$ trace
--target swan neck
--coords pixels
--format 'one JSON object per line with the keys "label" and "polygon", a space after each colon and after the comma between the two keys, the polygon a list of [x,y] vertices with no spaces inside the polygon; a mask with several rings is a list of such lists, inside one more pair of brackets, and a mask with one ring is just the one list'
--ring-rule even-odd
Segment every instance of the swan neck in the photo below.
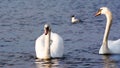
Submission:
{"label": "swan neck", "polygon": [[50,59],[50,42],[51,30],[50,30],[46,36],[45,34],[45,50],[44,48],[45,52],[44,50],[45,54],[44,52],[45,56],[45,59]]}
{"label": "swan neck", "polygon": [[107,20],[106,25],[104,36],[103,41],[103,45],[107,46],[106,47],[107,49],[108,47],[107,43],[108,45],[108,37],[110,30],[110,28],[112,24],[112,14],[109,10],[105,15]]}

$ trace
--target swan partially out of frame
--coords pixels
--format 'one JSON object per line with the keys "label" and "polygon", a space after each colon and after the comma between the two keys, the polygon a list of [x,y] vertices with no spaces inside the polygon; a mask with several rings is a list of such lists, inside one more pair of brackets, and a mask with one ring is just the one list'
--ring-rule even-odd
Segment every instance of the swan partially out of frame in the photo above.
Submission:
{"label": "swan partially out of frame", "polygon": [[112,14],[110,10],[106,7],[101,7],[96,14],[96,16],[98,16],[102,14],[104,14],[105,15],[107,20],[106,25],[105,31],[103,39],[102,45],[99,51],[99,54],[120,54],[120,39],[114,41],[110,40],[108,40],[108,36],[110,31],[110,28],[112,24]]}
{"label": "swan partially out of frame", "polygon": [[45,59],[58,58],[63,56],[64,48],[63,40],[62,37],[60,37],[57,33],[53,33],[51,30],[50,25],[46,24],[44,26],[44,32],[41,36],[37,38],[35,45],[36,57],[39,59]]}

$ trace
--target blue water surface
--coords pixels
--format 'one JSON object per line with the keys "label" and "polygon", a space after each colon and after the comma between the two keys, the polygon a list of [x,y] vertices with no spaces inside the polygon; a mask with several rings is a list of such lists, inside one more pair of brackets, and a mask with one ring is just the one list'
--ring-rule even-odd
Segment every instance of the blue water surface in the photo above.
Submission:
{"label": "blue water surface", "polygon": [[[112,68],[119,68],[120,66],[120,56],[118,55],[113,55],[107,56],[99,55],[98,52],[101,45],[105,27],[106,21],[106,19],[104,15],[98,16],[100,17],[95,17],[95,14],[100,7],[105,6],[109,8],[113,14],[113,24],[110,32],[109,39],[114,40],[116,40],[120,38],[120,9],[120,0],[0,0],[0,68]],[[63,59],[54,59],[49,62],[40,61],[36,61],[35,56],[35,42],[36,38],[40,36],[43,32],[43,26],[45,23],[49,23],[52,27],[52,31],[57,33],[63,37],[64,41],[65,48],[64,55]],[[82,22],[74,24],[71,24],[70,19],[71,15],[75,15],[77,18],[82,20]]]}

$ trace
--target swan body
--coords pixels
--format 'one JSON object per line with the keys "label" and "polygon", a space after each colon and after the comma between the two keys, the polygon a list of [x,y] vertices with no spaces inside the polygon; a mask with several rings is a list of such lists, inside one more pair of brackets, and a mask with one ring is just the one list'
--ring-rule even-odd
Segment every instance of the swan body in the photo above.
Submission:
{"label": "swan body", "polygon": [[102,45],[99,51],[99,54],[120,54],[120,39],[114,41],[110,40],[108,40],[108,36],[110,31],[110,28],[112,24],[112,14],[110,10],[106,7],[101,7],[96,14],[96,16],[98,16],[102,14],[104,14],[105,15],[107,20],[106,25],[105,31],[103,39]]}
{"label": "swan body", "polygon": [[72,15],[71,18],[71,22],[74,23],[80,22],[80,20],[74,17],[76,16]]}
{"label": "swan body", "polygon": [[120,54],[120,39],[116,40],[112,41],[114,40],[108,40],[108,48],[109,52],[107,53],[104,52],[104,47],[103,49],[104,45],[102,45],[99,51],[99,54]]}
{"label": "swan body", "polygon": [[[36,57],[40,59],[48,59],[52,58],[61,57],[63,56],[64,48],[63,41],[62,37],[61,37],[56,33],[54,33],[50,31],[46,31],[44,32],[49,32],[50,33],[48,38],[46,33],[45,33],[41,35],[41,36],[37,38],[35,45]],[[48,24],[45,24],[44,31],[46,26],[48,28],[49,27],[50,28]]]}

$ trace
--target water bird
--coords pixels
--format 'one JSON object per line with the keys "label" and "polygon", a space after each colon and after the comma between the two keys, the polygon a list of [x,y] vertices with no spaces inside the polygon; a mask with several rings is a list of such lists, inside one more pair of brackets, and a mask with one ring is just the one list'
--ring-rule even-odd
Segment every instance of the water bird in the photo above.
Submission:
{"label": "water bird", "polygon": [[114,40],[108,40],[108,37],[112,23],[112,14],[110,10],[106,7],[101,7],[98,11],[95,16],[100,16],[98,15],[104,14],[105,15],[107,20],[106,25],[106,26],[103,39],[102,45],[99,51],[99,54],[120,54],[120,39],[116,40],[112,41]]}
{"label": "water bird", "polygon": [[74,15],[71,16],[71,21],[73,24],[79,22],[80,22],[80,20],[74,17],[76,16]]}
{"label": "water bird", "polygon": [[36,39],[35,45],[36,57],[36,58],[41,59],[48,59],[55,58],[58,57],[56,58],[61,57],[63,56],[64,48],[64,43],[62,37],[56,33],[53,33],[51,30],[51,28],[49,24],[45,24],[44,27],[44,33]]}

